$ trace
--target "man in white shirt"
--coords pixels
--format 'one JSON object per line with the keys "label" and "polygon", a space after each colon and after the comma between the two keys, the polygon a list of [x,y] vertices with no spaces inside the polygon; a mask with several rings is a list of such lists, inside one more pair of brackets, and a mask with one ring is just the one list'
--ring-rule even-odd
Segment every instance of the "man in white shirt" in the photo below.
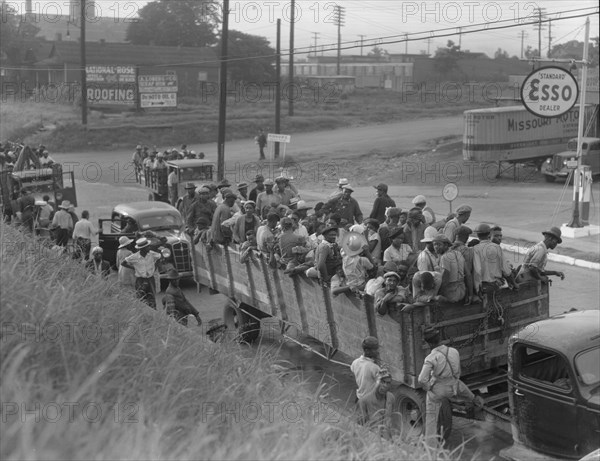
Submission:
{"label": "man in white shirt", "polygon": [[97,235],[98,231],[89,220],[89,210],[84,210],[81,215],[81,219],[77,221],[74,227],[72,237],[75,244],[75,248],[74,259],[78,259],[82,257],[87,261],[88,260],[93,236]]}
{"label": "man in white shirt", "polygon": [[141,238],[136,241],[135,248],[140,251],[127,257],[120,265],[134,270],[136,279],[135,283],[136,293],[137,297],[154,309],[156,309],[156,283],[154,277],[156,269],[156,263],[162,258],[160,254],[150,250],[150,241],[146,238]]}
{"label": "man in white shirt", "polygon": [[356,397],[356,403],[360,399],[364,398],[375,386],[377,382],[377,376],[381,368],[379,364],[379,343],[377,338],[369,336],[362,341],[363,355],[353,361],[351,365],[351,370],[354,374],[357,386]]}
{"label": "man in white shirt", "polygon": [[170,172],[167,178],[167,182],[169,198],[170,202],[172,206],[176,206],[178,198],[178,181],[177,170],[174,168],[170,168]]}

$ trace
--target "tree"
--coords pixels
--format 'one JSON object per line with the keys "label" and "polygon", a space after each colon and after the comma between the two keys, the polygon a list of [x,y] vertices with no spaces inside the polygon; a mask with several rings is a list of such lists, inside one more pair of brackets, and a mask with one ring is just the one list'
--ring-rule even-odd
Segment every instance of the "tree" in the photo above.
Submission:
{"label": "tree", "polygon": [[145,45],[151,45],[200,47],[214,45],[217,41],[216,29],[220,21],[221,16],[213,1],[207,0],[159,0],[146,4],[139,12],[139,19],[129,25],[126,38],[134,44]]}
{"label": "tree", "polygon": [[376,46],[374,46],[374,48],[369,52],[367,56],[374,57],[378,60],[386,60],[390,57],[388,51],[380,47]]}
{"label": "tree", "polygon": [[[568,59],[581,60],[583,53],[583,42],[572,40],[562,44],[555,44],[549,54],[549,58],[562,59]],[[591,38],[592,42],[588,49],[588,58],[592,66],[598,66],[599,46],[598,47],[599,37]]]}
{"label": "tree", "polygon": [[40,29],[35,26],[32,21],[17,15],[17,12],[12,5],[2,0],[0,6],[2,17],[2,23],[0,29],[0,61],[3,66],[6,64],[14,69],[7,69],[5,81],[21,81],[21,73],[18,69],[22,66],[24,57],[28,42],[34,39]]}
{"label": "tree", "polygon": [[500,48],[498,48],[496,52],[494,54],[494,59],[508,59],[509,57],[509,55],[507,51]]}
{"label": "tree", "polygon": [[461,51],[460,46],[456,45],[452,40],[448,40],[446,48],[438,47],[433,58],[435,62],[434,65],[435,69],[441,74],[447,76],[452,72],[459,70],[457,60],[463,57],[464,53]]}
{"label": "tree", "polygon": [[539,57],[539,53],[537,49],[533,49],[531,45],[528,45],[524,52],[524,54],[525,58],[530,59]]}
{"label": "tree", "polygon": [[269,42],[265,37],[247,34],[234,30],[229,30],[228,53],[229,60],[228,69],[229,77],[235,81],[241,81],[255,83],[259,84],[265,82],[274,81],[275,77],[275,72],[274,65],[276,57],[276,50],[270,47]]}

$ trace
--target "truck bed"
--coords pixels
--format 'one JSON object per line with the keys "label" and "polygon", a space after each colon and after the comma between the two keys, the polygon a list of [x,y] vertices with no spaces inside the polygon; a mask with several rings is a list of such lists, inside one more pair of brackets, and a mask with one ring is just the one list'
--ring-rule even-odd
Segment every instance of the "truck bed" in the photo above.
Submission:
{"label": "truck bed", "polygon": [[[548,317],[549,311],[548,286],[535,281],[521,287],[519,291],[501,290],[494,297],[490,295],[483,302],[465,306],[461,304],[441,304],[417,308],[409,313],[402,313],[398,321],[375,313],[373,297],[367,295],[362,298],[343,295],[332,297],[328,288],[321,287],[317,282],[302,275],[288,276],[281,270],[271,269],[264,258],[242,264],[237,249],[217,245],[210,248],[200,242],[195,247],[196,280],[227,296],[240,305],[278,318],[328,346],[331,351],[338,351],[354,359],[362,354],[361,341],[367,335],[376,336],[381,342],[381,359],[387,364],[394,379],[413,388],[418,388],[417,378],[429,349],[422,335],[425,325],[430,324],[440,329],[443,341],[460,350],[462,374],[468,381],[469,375],[475,377],[490,370],[503,367],[507,362],[507,338],[517,330],[528,324]],[[504,319],[504,324],[498,319],[500,313]]]}

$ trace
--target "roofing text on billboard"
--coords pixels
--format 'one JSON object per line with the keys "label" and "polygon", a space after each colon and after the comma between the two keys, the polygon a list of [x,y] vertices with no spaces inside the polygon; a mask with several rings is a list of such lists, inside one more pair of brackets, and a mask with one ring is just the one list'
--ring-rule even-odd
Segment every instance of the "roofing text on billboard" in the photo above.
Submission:
{"label": "roofing text on billboard", "polygon": [[137,89],[136,82],[136,70],[134,66],[99,66],[91,65],[86,67],[87,96],[89,104],[104,105],[120,105],[135,106]]}

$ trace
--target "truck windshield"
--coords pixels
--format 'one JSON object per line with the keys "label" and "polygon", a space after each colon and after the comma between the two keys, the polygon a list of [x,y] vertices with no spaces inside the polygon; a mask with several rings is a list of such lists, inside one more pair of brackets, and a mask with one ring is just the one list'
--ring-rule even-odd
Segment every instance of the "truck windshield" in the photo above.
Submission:
{"label": "truck windshield", "polygon": [[[575,140],[571,141],[569,141],[567,147],[569,151],[577,152],[577,141]],[[586,142],[585,141],[582,145],[582,150],[585,151],[586,151],[588,147],[588,143]]]}
{"label": "truck windshield", "polygon": [[576,356],[575,363],[577,370],[582,380],[585,385],[593,385],[600,382],[600,346],[583,352]]}
{"label": "truck windshield", "polygon": [[182,168],[180,174],[180,182],[186,181],[203,180],[212,180],[212,168],[209,166],[199,166],[195,167]]}
{"label": "truck windshield", "polygon": [[178,216],[167,214],[163,214],[165,215],[149,216],[143,217],[139,219],[140,230],[145,231],[145,230],[168,229],[177,229],[181,228],[182,224],[181,220]]}

